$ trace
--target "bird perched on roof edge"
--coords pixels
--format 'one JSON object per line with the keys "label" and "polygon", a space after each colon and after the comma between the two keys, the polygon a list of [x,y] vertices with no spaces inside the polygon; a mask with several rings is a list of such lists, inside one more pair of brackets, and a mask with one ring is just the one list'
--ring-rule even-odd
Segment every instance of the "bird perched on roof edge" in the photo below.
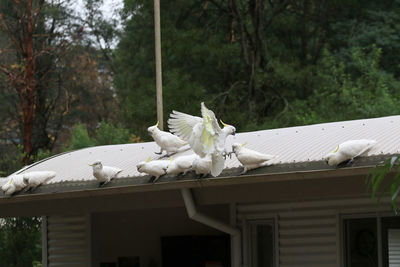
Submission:
{"label": "bird perched on roof edge", "polygon": [[105,185],[118,176],[118,174],[122,172],[124,170],[115,167],[105,166],[103,166],[100,160],[97,160],[91,164],[87,165],[92,166],[93,170],[93,176],[100,182],[99,186],[101,187]]}
{"label": "bird perched on roof edge", "polygon": [[150,157],[145,161],[139,162],[136,166],[138,171],[142,173],[145,173],[155,177],[153,181],[153,183],[157,181],[159,177],[165,174],[168,167],[170,161],[166,160],[156,160],[150,161]]}
{"label": "bird perched on roof edge", "polygon": [[345,163],[349,164],[353,162],[354,158],[362,155],[369,151],[376,143],[376,140],[361,139],[359,140],[349,140],[339,144],[335,150],[324,157],[328,165],[333,166]]}
{"label": "bird perched on roof edge", "polygon": [[166,170],[166,174],[170,174],[177,175],[183,173],[184,176],[188,171],[192,170],[192,165],[194,160],[199,156],[195,154],[190,154],[192,155],[179,156],[181,157],[173,158],[171,155],[170,162],[167,169]]}
{"label": "bird perched on roof edge", "polygon": [[21,174],[23,175],[24,182],[25,182],[27,186],[26,185],[25,191],[32,190],[36,189],[38,186],[47,182],[56,176],[56,172],[52,171],[34,171],[30,172]]}
{"label": "bird perched on roof edge", "polygon": [[247,143],[242,144],[236,143],[232,144],[232,149],[237,158],[244,168],[243,172],[240,174],[244,174],[249,170],[254,169],[262,166],[268,161],[276,157],[277,156],[261,153],[244,147]]}
{"label": "bird perched on roof edge", "polygon": [[157,154],[161,154],[165,150],[167,153],[167,155],[178,152],[179,149],[184,146],[188,144],[186,142],[177,136],[165,131],[161,131],[158,127],[158,121],[157,124],[153,126],[148,127],[148,133],[149,133],[160,148],[160,152],[154,152]]}
{"label": "bird perched on roof edge", "polygon": [[201,178],[203,178],[207,176],[207,175],[211,173],[212,164],[212,160],[211,155],[208,155],[202,158],[198,156],[197,157],[193,162],[192,167],[193,170],[195,171],[196,175],[200,175]]}
{"label": "bird perched on roof edge", "polygon": [[26,183],[25,182],[22,174],[17,174],[9,176],[8,182],[3,185],[1,189],[3,190],[5,195],[10,196],[20,191],[26,187]]}

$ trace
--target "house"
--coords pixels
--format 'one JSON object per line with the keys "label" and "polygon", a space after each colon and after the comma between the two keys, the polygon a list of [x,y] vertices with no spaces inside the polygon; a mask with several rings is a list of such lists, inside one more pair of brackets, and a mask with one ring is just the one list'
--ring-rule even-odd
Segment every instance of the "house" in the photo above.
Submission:
{"label": "house", "polygon": [[[378,163],[390,156],[399,154],[400,116],[338,122],[242,133],[228,138],[227,149],[233,142],[248,143],[248,147],[258,151],[279,156],[271,165],[250,171],[244,175],[240,175],[242,168],[235,157],[226,160],[226,168],[219,177],[198,179],[192,172],[180,177],[162,177],[154,184],[151,177],[138,174],[135,163],[145,160],[159,150],[154,142],[93,147],[60,154],[29,166],[25,170],[52,170],[57,172],[57,177],[30,193],[22,193],[12,197],[0,196],[0,217],[15,216],[43,216],[43,266],[135,266],[146,267],[235,266],[257,267],[276,266],[285,267],[296,266],[319,267],[342,266],[399,266],[400,218],[396,217],[392,211],[389,197],[385,197],[378,203],[372,200],[366,186],[366,177]],[[347,139],[375,139],[377,143],[367,156],[357,158],[352,165],[338,168],[328,166],[322,158]],[[105,165],[123,168],[121,177],[100,188],[88,164],[100,158]],[[179,154],[191,153],[186,151]]]}

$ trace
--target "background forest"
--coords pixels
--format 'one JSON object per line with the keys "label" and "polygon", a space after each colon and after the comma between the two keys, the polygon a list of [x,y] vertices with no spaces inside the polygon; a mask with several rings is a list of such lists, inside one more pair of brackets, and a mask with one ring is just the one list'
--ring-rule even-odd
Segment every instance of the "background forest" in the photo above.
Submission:
{"label": "background forest", "polygon": [[[161,1],[164,121],[172,109],[199,115],[200,102],[204,101],[224,121],[235,126],[238,132],[332,121],[400,114],[400,1],[344,0],[185,0]],[[146,132],[147,127],[156,123],[156,114],[153,3],[147,0],[124,0],[117,17],[107,19],[101,11],[102,1],[85,0],[83,13],[76,13],[76,0],[0,0],[0,175],[5,176],[15,171],[25,164],[59,152],[95,145],[135,142],[150,140]],[[0,266],[29,266],[35,261],[40,261],[40,233],[35,235],[40,227],[40,219],[34,218],[1,220],[0,243]],[[12,257],[21,245],[14,238],[27,239],[23,232],[28,232],[38,246],[24,247],[28,252],[17,259]]]}

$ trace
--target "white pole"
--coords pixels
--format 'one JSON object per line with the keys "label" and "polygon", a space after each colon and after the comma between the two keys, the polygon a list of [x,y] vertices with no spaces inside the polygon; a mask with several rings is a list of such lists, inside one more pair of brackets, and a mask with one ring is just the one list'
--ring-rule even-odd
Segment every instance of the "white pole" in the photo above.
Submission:
{"label": "white pole", "polygon": [[154,0],[154,16],[155,38],[155,47],[156,69],[156,81],[157,103],[157,118],[159,122],[158,127],[160,128],[159,129],[163,130],[163,112],[162,89],[162,79],[161,56],[161,41],[160,18],[160,0]]}

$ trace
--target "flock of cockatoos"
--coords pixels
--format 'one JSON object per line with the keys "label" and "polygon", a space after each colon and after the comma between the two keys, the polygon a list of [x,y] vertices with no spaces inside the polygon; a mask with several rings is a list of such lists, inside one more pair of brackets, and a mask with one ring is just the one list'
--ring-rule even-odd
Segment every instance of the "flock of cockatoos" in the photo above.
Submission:
{"label": "flock of cockatoos", "polygon": [[[154,183],[161,175],[184,175],[190,171],[194,171],[198,177],[204,177],[210,174],[215,177],[221,174],[224,168],[226,155],[230,157],[234,153],[238,160],[243,166],[243,175],[249,170],[265,166],[277,156],[261,153],[245,147],[246,143],[242,144],[234,143],[231,152],[225,151],[225,142],[229,135],[235,135],[236,130],[234,126],[226,124],[221,121],[223,128],[221,129],[214,113],[201,103],[201,117],[194,116],[176,111],[171,112],[168,122],[170,132],[160,131],[157,124],[148,128],[149,133],[160,148],[160,152],[154,152],[161,155],[165,150],[166,154],[159,159],[139,162],[136,167],[139,172],[154,176]],[[351,163],[357,157],[366,153],[376,144],[375,140],[360,139],[362,140],[350,140],[338,145],[336,149],[324,158],[329,166],[338,166]],[[33,190],[38,186],[57,176],[54,171],[33,171],[9,176],[7,181],[1,188],[5,195],[11,195],[17,192]],[[93,168],[93,176],[100,182],[100,186],[107,184],[121,173],[122,169],[102,165],[102,161],[98,160],[88,165]],[[195,153],[174,158],[172,154],[191,149]],[[169,156],[169,159],[161,159]]]}

